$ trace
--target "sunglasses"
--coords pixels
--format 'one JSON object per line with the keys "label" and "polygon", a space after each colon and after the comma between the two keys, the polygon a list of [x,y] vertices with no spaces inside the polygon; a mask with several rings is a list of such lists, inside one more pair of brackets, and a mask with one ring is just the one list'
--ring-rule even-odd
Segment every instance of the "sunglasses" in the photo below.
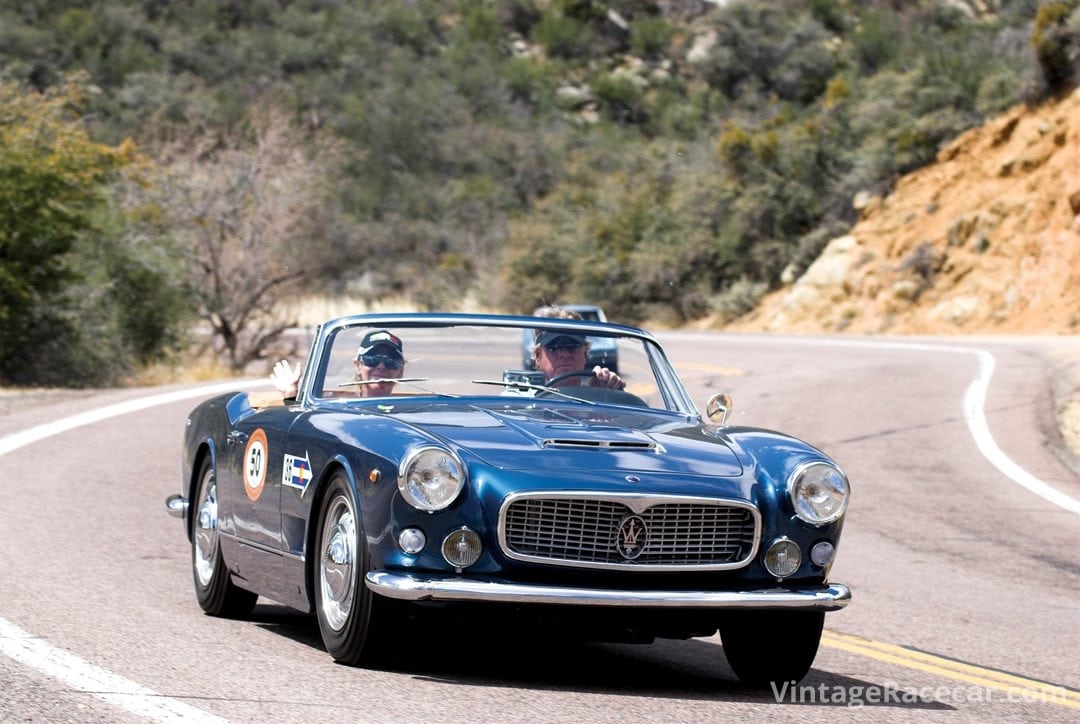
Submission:
{"label": "sunglasses", "polygon": [[561,340],[545,345],[544,346],[545,350],[550,354],[566,351],[566,352],[575,353],[583,347],[583,343],[576,341],[567,340],[563,341]]}
{"label": "sunglasses", "polygon": [[366,354],[359,357],[364,366],[371,368],[375,368],[381,364],[388,370],[396,370],[401,369],[404,363],[402,359],[390,355],[374,354]]}

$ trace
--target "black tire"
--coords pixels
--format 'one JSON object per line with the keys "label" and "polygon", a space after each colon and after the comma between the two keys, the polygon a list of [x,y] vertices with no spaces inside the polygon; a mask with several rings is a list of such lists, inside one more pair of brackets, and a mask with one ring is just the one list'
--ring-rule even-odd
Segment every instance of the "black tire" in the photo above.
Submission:
{"label": "black tire", "polygon": [[321,636],[326,649],[336,661],[349,665],[373,665],[383,660],[390,631],[394,627],[387,624],[391,602],[372,593],[363,580],[370,569],[370,557],[358,512],[345,474],[339,470],[331,478],[321,502],[312,558],[315,605]]}
{"label": "black tire", "polygon": [[203,461],[200,468],[192,512],[192,559],[193,577],[197,600],[200,606],[206,613],[214,616],[234,618],[244,617],[252,611],[258,595],[238,587],[232,581],[221,554],[217,524],[217,501],[216,474],[209,456]]}
{"label": "black tire", "polygon": [[733,615],[721,624],[720,631],[724,652],[729,664],[740,681],[749,688],[767,688],[772,681],[777,685],[800,681],[809,671],[818,650],[824,622],[824,612],[788,611],[753,611]]}

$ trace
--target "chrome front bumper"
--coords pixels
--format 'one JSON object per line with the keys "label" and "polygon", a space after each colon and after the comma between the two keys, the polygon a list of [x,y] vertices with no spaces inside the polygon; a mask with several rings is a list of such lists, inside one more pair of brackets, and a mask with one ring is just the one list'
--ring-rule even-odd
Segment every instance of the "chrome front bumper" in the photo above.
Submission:
{"label": "chrome front bumper", "polygon": [[850,590],[842,584],[830,584],[821,588],[806,590],[773,589],[738,591],[688,591],[592,589],[504,583],[445,577],[409,575],[385,572],[369,572],[366,577],[366,584],[373,592],[394,599],[413,601],[440,601],[561,604],[565,605],[653,608],[756,609],[833,611],[845,607],[851,600]]}

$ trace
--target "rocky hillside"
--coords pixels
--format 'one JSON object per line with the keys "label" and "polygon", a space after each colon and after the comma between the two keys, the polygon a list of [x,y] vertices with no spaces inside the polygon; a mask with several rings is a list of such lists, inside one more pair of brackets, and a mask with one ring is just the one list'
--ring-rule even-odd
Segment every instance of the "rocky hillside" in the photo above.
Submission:
{"label": "rocky hillside", "polygon": [[853,199],[861,218],[849,235],[832,240],[818,260],[797,280],[766,297],[756,310],[726,327],[738,331],[839,332],[910,334],[968,333],[1080,334],[1080,93],[1079,89],[1067,97],[1035,107],[1016,107],[980,128],[965,133],[941,151],[936,162],[903,178],[886,198],[861,195]]}

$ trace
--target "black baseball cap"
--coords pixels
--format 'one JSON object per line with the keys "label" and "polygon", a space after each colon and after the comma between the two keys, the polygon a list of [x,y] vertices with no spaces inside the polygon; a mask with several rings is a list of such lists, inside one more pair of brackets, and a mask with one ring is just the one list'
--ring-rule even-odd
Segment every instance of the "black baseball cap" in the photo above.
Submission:
{"label": "black baseball cap", "polygon": [[536,336],[536,344],[546,346],[559,339],[566,339],[583,345],[586,341],[584,336],[564,332],[556,330],[540,330]]}
{"label": "black baseball cap", "polygon": [[357,358],[363,355],[368,354],[378,347],[387,347],[399,357],[403,358],[403,347],[401,339],[385,329],[373,329],[365,334],[361,341],[360,345],[357,352]]}

